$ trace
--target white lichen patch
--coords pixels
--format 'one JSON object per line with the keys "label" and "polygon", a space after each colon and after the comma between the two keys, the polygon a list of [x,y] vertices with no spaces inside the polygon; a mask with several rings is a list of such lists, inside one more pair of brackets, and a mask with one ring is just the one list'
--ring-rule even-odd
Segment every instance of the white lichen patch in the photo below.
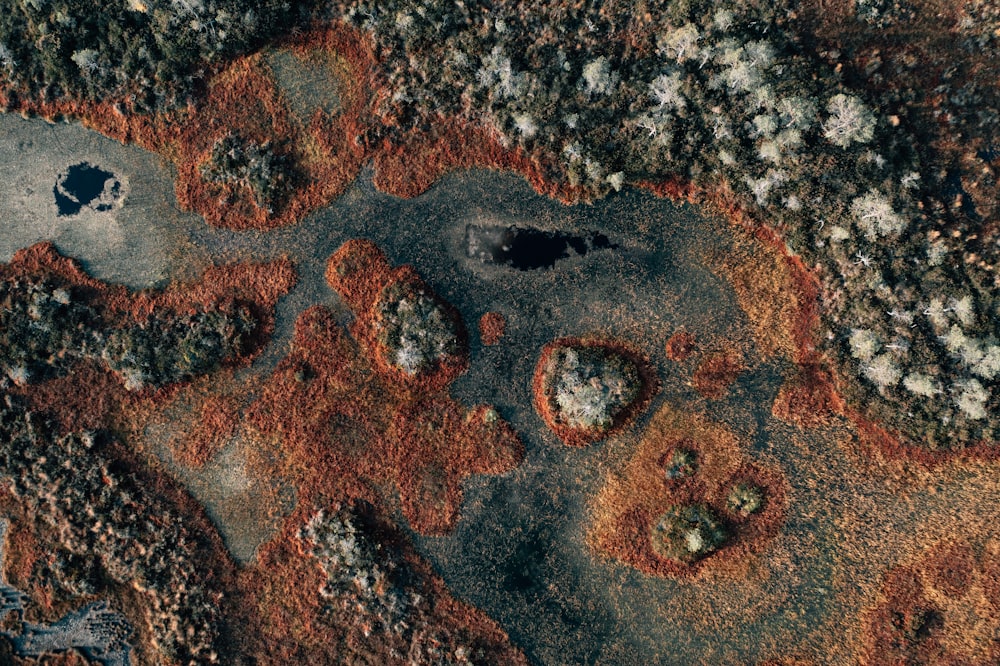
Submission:
{"label": "white lichen patch", "polygon": [[554,350],[545,369],[544,384],[554,403],[559,420],[572,428],[591,429],[607,429],[612,425],[616,417],[638,397],[641,389],[641,380],[635,363],[616,352],[598,346],[590,347],[564,346]]}
{"label": "white lichen patch", "polygon": [[881,344],[876,334],[869,329],[854,329],[849,336],[849,344],[851,348],[852,356],[860,360],[865,361],[871,360],[881,347]]}
{"label": "white lichen patch", "polygon": [[899,381],[901,377],[901,372],[895,361],[887,352],[874,358],[870,364],[864,366],[863,371],[865,377],[881,389],[890,387],[896,385]]}
{"label": "white lichen patch", "polygon": [[906,376],[903,381],[903,385],[909,392],[922,397],[933,397],[941,392],[931,377],[925,374],[914,372]]}
{"label": "white lichen patch", "polygon": [[955,402],[958,407],[968,418],[976,420],[986,418],[987,414],[986,404],[990,396],[989,391],[978,381],[973,379],[962,382],[956,382],[955,387],[960,391],[957,396]]}
{"label": "white lichen patch", "polygon": [[440,303],[428,293],[411,285],[395,283],[383,290],[376,308],[377,315],[376,324],[378,340],[384,346],[386,360],[394,366],[408,375],[414,375],[429,370],[447,357],[459,352],[460,340],[457,324]]}

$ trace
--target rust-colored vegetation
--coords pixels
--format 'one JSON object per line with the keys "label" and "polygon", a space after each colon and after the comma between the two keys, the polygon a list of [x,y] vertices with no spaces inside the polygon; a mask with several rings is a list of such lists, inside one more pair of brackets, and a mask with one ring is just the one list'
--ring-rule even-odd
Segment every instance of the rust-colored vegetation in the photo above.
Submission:
{"label": "rust-colored vegetation", "polygon": [[706,355],[699,364],[692,377],[692,384],[697,392],[707,399],[718,399],[724,396],[730,386],[744,369],[743,361],[732,351],[726,351]]}
{"label": "rust-colored vegetation", "polygon": [[1000,653],[995,637],[1000,628],[1000,587],[1000,570],[997,555],[1000,550],[993,540],[977,548],[957,537],[930,545],[915,561],[897,566],[886,575],[876,605],[865,614],[865,622],[863,663],[872,666],[895,664],[960,664],[973,666],[997,663]]}
{"label": "rust-colored vegetation", "polygon": [[[375,349],[348,336],[325,308],[313,308],[300,317],[290,353],[269,378],[243,387],[261,397],[243,416],[245,394],[238,389],[174,386],[129,392],[113,373],[96,362],[79,362],[69,373],[24,389],[33,409],[54,415],[64,431],[115,429],[128,434],[133,451],[113,441],[103,453],[123,473],[137,475],[143,487],[182,516],[183,530],[200,544],[198,569],[214,589],[227,592],[220,608],[227,625],[217,629],[239,635],[238,646],[221,658],[250,653],[260,664],[339,663],[347,656],[370,663],[404,663],[408,654],[463,656],[481,663],[526,664],[497,625],[480,612],[451,598],[443,582],[420,560],[387,514],[400,508],[415,528],[426,533],[443,533],[457,521],[463,478],[472,473],[504,473],[519,464],[524,450],[515,433],[491,407],[462,408],[442,390],[463,365],[443,365],[411,385],[379,365]],[[276,537],[261,549],[256,563],[238,573],[202,507],[154,464],[142,431],[153,415],[176,403],[189,405],[196,424],[167,443],[177,463],[196,468],[211,460],[228,441],[239,435],[254,437],[257,449],[246,453],[249,475],[285,479],[295,488],[295,508]],[[133,322],[162,311],[180,312],[217,303],[221,299],[250,299],[262,322],[257,333],[263,341],[273,326],[273,305],[295,280],[289,261],[210,268],[199,283],[173,286],[164,292],[132,292],[91,279],[74,263],[43,243],[18,253],[10,264],[0,267],[0,279],[48,276],[73,286],[109,322]],[[406,620],[413,631],[376,631],[368,620],[319,596],[323,575],[314,557],[304,551],[298,533],[313,512],[346,501],[368,505],[373,538],[405,572],[397,582],[409,597]],[[50,589],[38,573],[49,553],[58,552],[60,534],[25,514],[17,498],[4,492],[0,504],[12,521],[5,571],[9,581],[32,596],[29,620],[50,622],[82,603]],[[140,619],[148,615],[148,600],[122,587],[100,586],[96,592],[135,624],[133,643],[140,663],[157,660],[156,636]],[[349,262],[365,256],[384,271],[364,274],[375,282],[368,292],[361,283],[344,296],[377,295],[396,279],[419,280],[410,269],[391,269],[374,246],[356,242],[357,256],[342,252]],[[368,312],[358,312],[357,331],[373,326]],[[60,656],[52,663],[72,663],[71,656]],[[258,347],[234,362],[246,363]]]}
{"label": "rust-colored vegetation", "polygon": [[210,394],[204,398],[199,409],[199,415],[195,427],[189,431],[180,433],[172,442],[172,452],[177,463],[196,468],[203,466],[218,453],[236,435],[239,425],[239,405],[228,396]]}
{"label": "rust-colored vegetation", "polygon": [[[612,472],[593,503],[593,523],[587,538],[597,550],[651,575],[670,577],[700,576],[706,570],[741,571],[754,553],[760,552],[779,531],[785,515],[787,483],[779,470],[751,462],[745,447],[731,432],[702,415],[685,413],[666,405],[653,418],[637,448],[620,471]],[[728,537],[717,550],[691,563],[659,556],[653,549],[650,534],[659,517],[671,507],[696,505],[706,506],[720,521]],[[743,510],[730,499],[736,486],[757,488],[761,500],[754,510]]]}
{"label": "rust-colored vegetation", "polygon": [[[328,261],[326,279],[357,315],[351,329],[352,335],[364,348],[366,353],[386,380],[412,392],[414,396],[432,393],[444,387],[468,368],[468,344],[466,328],[457,310],[434,294],[411,266],[403,266],[392,269],[379,249],[367,240],[352,240],[344,244]],[[388,346],[382,334],[388,325],[381,311],[389,298],[398,292],[411,302],[423,295],[425,302],[439,309],[444,325],[452,327],[454,337],[448,350],[436,358],[427,357],[422,367],[408,371],[395,362],[400,350]]]}
{"label": "rust-colored vegetation", "polygon": [[487,312],[479,319],[479,326],[480,338],[483,344],[487,346],[498,345],[505,333],[506,322],[503,314],[496,312]]}
{"label": "rust-colored vegetation", "polygon": [[467,410],[449,398],[444,389],[464,368],[465,356],[436,365],[423,374],[409,376],[390,366],[380,352],[371,309],[382,289],[397,280],[420,280],[410,267],[391,269],[380,251],[367,241],[349,241],[330,259],[328,277],[357,315],[349,336],[334,320],[331,312],[321,306],[309,309],[298,318],[291,350],[261,391],[260,398],[249,411],[248,419],[260,432],[280,434],[290,476],[295,480],[299,501],[309,502],[316,495],[360,497],[378,504],[382,500],[372,484],[399,491],[401,509],[414,528],[423,533],[442,533],[453,527],[461,500],[461,480],[469,474],[500,474],[515,468],[523,456],[523,447],[512,429],[487,405]]}
{"label": "rust-colored vegetation", "polygon": [[[441,534],[452,528],[458,518],[462,494],[461,483],[470,474],[502,474],[518,466],[525,452],[515,433],[491,406],[463,407],[446,395],[447,384],[462,370],[465,359],[410,377],[389,366],[379,351],[374,308],[385,288],[400,280],[420,281],[409,267],[392,268],[377,247],[366,241],[349,241],[329,260],[327,278],[357,316],[348,334],[325,307],[313,307],[299,315],[289,353],[262,386],[258,400],[247,410],[246,423],[260,433],[262,441],[275,441],[276,474],[290,481],[295,489],[296,509],[285,521],[281,533],[262,548],[256,563],[242,574],[240,586],[250,601],[245,610],[260,633],[255,639],[264,664],[323,663],[357,660],[364,663],[403,663],[416,645],[448,653],[456,643],[469,646],[468,657],[477,663],[524,664],[524,657],[510,646],[504,633],[482,613],[453,599],[441,580],[419,559],[387,515],[399,509],[413,528],[425,534]],[[380,553],[391,554],[408,573],[406,590],[421,599],[407,606],[409,631],[391,631],[349,604],[331,603],[319,594],[325,577],[300,535],[302,528],[317,511],[333,512],[346,505],[362,508]],[[419,282],[425,294],[436,299],[429,287]]]}
{"label": "rust-colored vegetation", "polygon": [[[281,46],[302,59],[319,61],[337,81],[342,108],[335,114],[317,108],[309,118],[295,115],[267,64],[264,52],[237,59],[210,81],[207,93],[179,132],[155,148],[178,164],[177,194],[179,203],[200,213],[213,225],[236,229],[265,229],[291,224],[341,193],[356,176],[365,153],[363,120],[374,71],[371,49],[360,36],[343,27],[333,27],[301,37]],[[275,153],[289,164],[288,198],[276,201],[271,211],[257,203],[248,187],[238,183],[208,183],[198,170],[207,162],[215,141],[234,133],[260,144],[270,143]]]}
{"label": "rust-colored vegetation", "polygon": [[[288,519],[282,533],[265,547],[254,567],[242,572],[239,587],[249,600],[242,610],[255,633],[246,635],[247,646],[260,665],[273,666],[294,663],[327,663],[410,664],[417,654],[425,659],[451,657],[454,663],[488,663],[500,666],[525,666],[527,661],[499,627],[482,612],[453,598],[441,578],[418,556],[400,530],[376,506],[355,499],[349,502],[314,496],[314,503],[300,503],[300,508]],[[387,627],[380,623],[378,615],[345,595],[344,599],[324,599],[319,592],[326,582],[323,572],[299,532],[317,506],[327,512],[335,512],[343,506],[359,507],[367,528],[366,536],[378,543],[378,550],[406,576],[405,587],[394,592],[405,594],[408,602],[403,606],[405,626]],[[376,596],[388,591],[376,588]]]}
{"label": "rust-colored vegetation", "polygon": [[698,349],[694,335],[686,331],[678,331],[671,336],[668,340],[665,347],[667,358],[675,362],[681,362],[686,360]]}

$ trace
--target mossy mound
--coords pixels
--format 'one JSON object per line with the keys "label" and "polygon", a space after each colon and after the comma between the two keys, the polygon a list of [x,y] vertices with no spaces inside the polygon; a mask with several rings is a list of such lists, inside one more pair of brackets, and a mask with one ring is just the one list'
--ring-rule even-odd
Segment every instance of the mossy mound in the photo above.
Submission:
{"label": "mossy mound", "polygon": [[462,354],[462,338],[459,322],[430,291],[408,281],[392,282],[383,289],[375,306],[377,338],[387,363],[411,376],[431,371],[448,357]]}
{"label": "mossy mound", "polygon": [[554,402],[557,418],[571,428],[609,430],[618,418],[639,396],[643,387],[637,366],[633,361],[614,351],[600,346],[561,346],[551,354],[544,371],[543,386]]}
{"label": "mossy mound", "polygon": [[704,558],[722,547],[730,538],[721,522],[711,509],[701,504],[672,506],[656,520],[650,535],[653,551],[660,557],[689,564]]}

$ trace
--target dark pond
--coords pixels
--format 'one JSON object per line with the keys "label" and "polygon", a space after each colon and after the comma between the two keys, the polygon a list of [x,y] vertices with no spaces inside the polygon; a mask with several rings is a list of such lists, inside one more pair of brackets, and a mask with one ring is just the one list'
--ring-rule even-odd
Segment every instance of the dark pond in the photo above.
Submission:
{"label": "dark pond", "polygon": [[98,202],[93,208],[98,211],[110,210],[120,191],[120,184],[112,173],[87,162],[71,165],[66,172],[59,174],[53,189],[59,216],[68,216],[77,214],[85,206]]}

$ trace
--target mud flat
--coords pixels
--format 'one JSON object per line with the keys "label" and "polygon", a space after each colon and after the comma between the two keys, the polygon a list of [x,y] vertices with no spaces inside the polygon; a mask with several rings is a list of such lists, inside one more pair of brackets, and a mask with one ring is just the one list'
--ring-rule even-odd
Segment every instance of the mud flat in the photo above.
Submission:
{"label": "mud flat", "polygon": [[[74,123],[49,124],[39,119],[27,120],[3,113],[0,118],[0,194],[3,205],[4,232],[0,236],[0,261],[9,261],[16,250],[44,240],[52,241],[62,253],[78,258],[95,278],[138,288],[156,285],[191,275],[199,259],[195,248],[186,243],[186,228],[201,221],[198,216],[178,211],[173,191],[173,175],[157,156],[134,146],[125,146]],[[74,178],[83,182],[72,187]]]}

